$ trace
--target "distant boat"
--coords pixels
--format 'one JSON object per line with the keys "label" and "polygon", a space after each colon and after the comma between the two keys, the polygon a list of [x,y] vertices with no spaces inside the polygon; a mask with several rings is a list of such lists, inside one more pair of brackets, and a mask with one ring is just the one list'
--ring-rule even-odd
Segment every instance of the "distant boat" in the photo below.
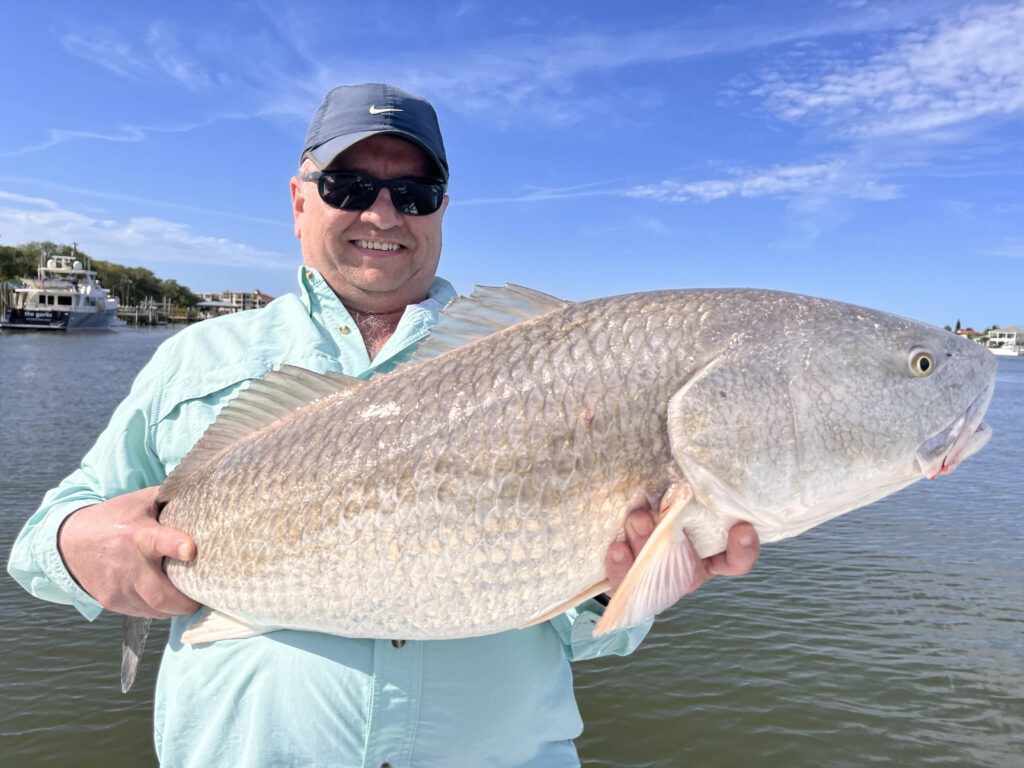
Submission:
{"label": "distant boat", "polygon": [[1024,347],[1016,345],[1003,345],[1005,346],[993,347],[988,347],[989,351],[998,356],[1024,356]]}
{"label": "distant boat", "polygon": [[75,256],[51,256],[39,265],[36,279],[24,279],[25,287],[15,289],[11,295],[11,305],[0,322],[0,328],[16,329],[71,331],[108,330],[117,314],[120,302],[96,281],[96,272],[85,268]]}

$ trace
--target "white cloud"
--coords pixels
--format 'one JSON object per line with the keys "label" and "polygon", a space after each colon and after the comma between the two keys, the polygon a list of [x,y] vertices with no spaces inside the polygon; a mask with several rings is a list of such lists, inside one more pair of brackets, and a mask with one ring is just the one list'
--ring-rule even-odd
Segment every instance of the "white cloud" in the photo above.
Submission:
{"label": "white cloud", "polygon": [[196,60],[182,49],[173,31],[166,23],[153,22],[144,39],[151,52],[153,61],[159,69],[188,88],[195,89],[209,86],[212,80]]}
{"label": "white cloud", "polygon": [[135,78],[141,77],[147,68],[145,61],[134,53],[131,46],[122,40],[113,38],[107,31],[103,33],[94,33],[88,37],[75,33],[65,34],[60,42],[69,53],[98,65],[122,77]]}
{"label": "white cloud", "polygon": [[403,66],[379,61],[361,50],[331,50],[323,36],[334,32],[308,23],[307,16],[293,7],[274,16],[279,34],[292,44],[290,54],[302,58],[308,71],[298,77],[291,62],[270,76],[271,86],[259,93],[275,105],[267,111],[306,121],[325,91],[337,83],[384,79],[428,96],[439,107],[500,126],[525,125],[532,129],[548,125],[571,125],[594,120],[645,119],[645,107],[678,96],[672,80],[659,75],[640,86],[609,82],[608,76],[647,66],[663,68],[665,64],[734,54],[753,49],[760,51],[787,44],[797,45],[832,36],[896,28],[915,22],[925,12],[916,7],[876,9],[854,1],[845,9],[791,19],[746,18],[745,13],[727,5],[687,12],[685,23],[634,26],[591,23],[549,24],[543,21],[530,22],[528,31],[486,36],[479,43],[428,50],[431,66]]}
{"label": "white cloud", "polygon": [[169,24],[161,22],[153,22],[139,41],[134,44],[106,28],[66,34],[62,36],[60,42],[68,53],[102,67],[122,77],[133,79],[146,79],[161,74],[170,77],[191,89],[208,86],[213,81],[193,56],[189,54],[179,42],[174,30]]}
{"label": "white cloud", "polygon": [[21,195],[0,190],[0,198],[25,205],[32,205],[50,209],[54,209],[58,207],[53,201],[43,198]]}
{"label": "white cloud", "polygon": [[[517,195],[491,198],[476,198],[456,201],[459,206],[516,203],[528,203],[585,197],[610,196],[652,200],[661,203],[706,203],[731,197],[750,198],[769,198],[791,200],[798,197],[815,199],[819,208],[830,200],[844,199],[878,201],[892,200],[902,196],[902,190],[897,185],[881,182],[871,178],[868,170],[861,169],[865,161],[833,159],[812,163],[775,166],[769,169],[731,168],[720,178],[687,181],[678,179],[667,179],[654,183],[623,187],[610,180],[562,188],[541,188],[527,190]],[[647,229],[664,234],[668,233],[657,219],[651,218]]]}
{"label": "white cloud", "polygon": [[648,233],[665,237],[675,237],[678,232],[658,218],[649,216],[631,216],[624,221],[616,220],[610,224],[585,230],[581,234],[586,237],[603,237],[611,233],[626,231]]}
{"label": "white cloud", "polygon": [[132,218],[126,221],[102,220],[63,208],[49,200],[0,191],[0,200],[10,202],[6,206],[0,201],[0,233],[6,243],[19,243],[40,240],[59,242],[75,242],[92,257],[124,264],[149,267],[156,262],[193,263],[238,267],[294,270],[296,263],[295,256],[256,249],[227,239],[194,234],[187,225],[151,217]]}
{"label": "white cloud", "polygon": [[695,202],[706,202],[735,196],[748,198],[761,197],[786,198],[808,193],[837,197],[880,201],[900,197],[899,189],[895,185],[881,183],[862,177],[841,159],[827,162],[773,167],[767,170],[732,169],[726,178],[693,181],[665,180],[658,183],[633,187],[625,192],[626,196],[672,203]]}
{"label": "white cloud", "polygon": [[[611,122],[645,118],[646,108],[673,98],[671,80],[649,80],[642,86],[620,84],[608,86],[607,75],[627,70],[787,44],[798,46],[839,33],[849,34],[898,26],[910,20],[901,9],[887,9],[885,14],[853,1],[847,9],[799,22],[744,21],[728,9],[696,13],[691,23],[630,29],[585,23],[551,29],[539,24],[532,31],[490,36],[475,45],[440,50],[424,47],[432,66],[408,66],[376,59],[363,47],[336,47],[334,28],[311,24],[299,5],[265,11],[275,25],[275,45],[268,45],[267,34],[231,36],[226,29],[210,29],[186,37],[172,24],[157,21],[135,34],[99,28],[64,35],[62,42],[67,52],[129,78],[155,80],[170,78],[192,91],[205,90],[207,96],[224,101],[226,111],[306,122],[327,89],[341,82],[388,80],[429,96],[438,107],[502,126],[572,125],[597,119]],[[791,102],[810,101],[809,84],[776,82],[780,91],[762,94],[777,102],[792,90]],[[116,130],[93,133],[64,134],[106,139],[120,135]],[[465,1],[452,12],[473,14],[478,4]],[[777,107],[788,114],[797,106],[788,103]],[[602,82],[596,89],[590,81],[596,78]]]}
{"label": "white cloud", "polygon": [[530,187],[520,193],[507,196],[497,197],[461,199],[457,201],[460,206],[479,205],[503,203],[537,202],[564,199],[574,199],[583,197],[618,195],[622,193],[608,186],[609,182],[600,181],[558,188],[548,187]]}
{"label": "white cloud", "polygon": [[1004,239],[997,245],[993,247],[979,250],[981,254],[1015,258],[1024,258],[1024,237],[1009,237]]}
{"label": "white cloud", "polygon": [[17,156],[50,148],[63,143],[79,140],[91,140],[113,142],[141,142],[151,134],[158,133],[163,134],[186,133],[223,121],[248,119],[246,115],[221,113],[200,121],[165,125],[125,125],[111,132],[103,133],[80,130],[50,129],[48,140],[36,144],[23,146],[16,149],[0,152],[0,156]]}
{"label": "white cloud", "polygon": [[1024,111],[1024,3],[974,6],[921,30],[902,35],[892,48],[860,62],[825,60],[815,72],[802,76],[781,72],[765,74],[762,84],[752,92],[764,98],[768,108],[785,121],[819,120],[850,137],[862,137],[925,133],[985,116],[1004,116]]}
{"label": "white cloud", "polygon": [[0,155],[15,156],[43,150],[70,141],[84,139],[117,142],[136,142],[142,140],[146,134],[144,130],[133,126],[128,126],[121,129],[116,133],[103,133],[55,129],[50,130],[48,139],[38,144],[22,146],[16,149],[0,153]]}
{"label": "white cloud", "polygon": [[[293,225],[290,219],[261,217],[225,210],[213,210],[209,207],[192,205],[128,194],[103,191],[78,187],[30,178],[0,176],[0,183],[4,182],[25,185],[33,185],[50,190],[72,193],[76,195],[128,203],[135,205],[151,206],[192,213],[213,214],[220,218],[234,219],[278,228],[291,229]],[[51,207],[58,207],[56,203],[43,198],[33,198],[0,191],[0,197],[25,202],[33,202]]]}

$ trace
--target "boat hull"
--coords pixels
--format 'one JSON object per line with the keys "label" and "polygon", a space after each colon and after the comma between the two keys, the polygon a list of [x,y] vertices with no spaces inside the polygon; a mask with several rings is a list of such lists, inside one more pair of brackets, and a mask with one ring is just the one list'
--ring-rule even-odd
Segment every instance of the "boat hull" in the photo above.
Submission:
{"label": "boat hull", "polygon": [[63,331],[68,332],[109,330],[112,322],[116,317],[116,308],[101,312],[83,312],[12,308],[6,312],[0,326],[5,329]]}

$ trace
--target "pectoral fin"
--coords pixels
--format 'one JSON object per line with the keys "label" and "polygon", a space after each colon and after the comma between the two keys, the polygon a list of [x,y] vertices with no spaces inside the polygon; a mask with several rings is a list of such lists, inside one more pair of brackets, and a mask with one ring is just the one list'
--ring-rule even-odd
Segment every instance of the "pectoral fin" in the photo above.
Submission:
{"label": "pectoral fin", "polygon": [[588,599],[607,591],[610,586],[609,580],[605,579],[600,582],[581,592],[573,597],[550,608],[545,610],[518,628],[524,629],[549,620],[562,613],[578,605]]}
{"label": "pectoral fin", "polygon": [[132,686],[136,677],[138,667],[150,629],[152,620],[150,617],[138,617],[125,615],[123,619],[121,681],[122,693],[127,693]]}
{"label": "pectoral fin", "polygon": [[688,486],[679,486],[665,495],[670,504],[622,583],[615,592],[601,619],[595,628],[594,635],[598,636],[645,621],[674,603],[693,589],[700,560],[692,544],[682,530],[682,512],[692,498],[692,492]]}
{"label": "pectoral fin", "polygon": [[249,638],[273,631],[279,628],[254,625],[215,610],[206,608],[202,614],[183,634],[181,639],[183,643],[194,644],[210,642],[219,640]]}

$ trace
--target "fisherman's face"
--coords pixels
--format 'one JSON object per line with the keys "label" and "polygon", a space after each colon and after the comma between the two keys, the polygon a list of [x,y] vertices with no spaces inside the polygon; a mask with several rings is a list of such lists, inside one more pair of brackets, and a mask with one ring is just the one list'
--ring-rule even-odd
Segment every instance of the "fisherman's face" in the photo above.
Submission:
{"label": "fisherman's face", "polygon": [[[382,188],[372,206],[362,211],[344,211],[327,205],[320,197],[315,181],[303,181],[296,177],[291,180],[295,234],[300,238],[304,263],[318,270],[332,289],[349,308],[364,312],[382,312],[393,311],[423,300],[436,272],[442,243],[442,218],[448,203],[447,194],[436,213],[420,216],[401,214],[392,204],[389,189]],[[427,155],[416,145],[395,136],[380,135],[368,138],[347,149],[331,163],[329,170],[359,171],[383,179],[407,177],[437,177],[437,172]]]}

